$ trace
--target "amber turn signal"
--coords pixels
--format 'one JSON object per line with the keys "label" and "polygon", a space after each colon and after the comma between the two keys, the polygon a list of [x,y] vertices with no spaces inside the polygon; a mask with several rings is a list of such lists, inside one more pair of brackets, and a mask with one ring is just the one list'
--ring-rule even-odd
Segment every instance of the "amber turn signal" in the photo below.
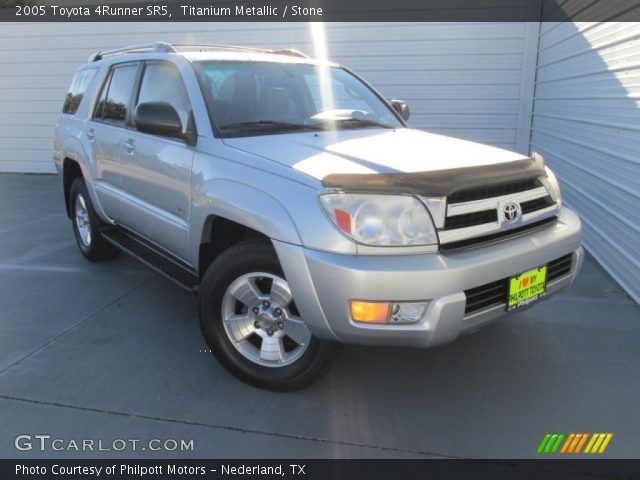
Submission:
{"label": "amber turn signal", "polygon": [[366,302],[351,300],[350,305],[351,318],[356,322],[374,324],[385,324],[389,322],[391,311],[391,303],[370,302]]}

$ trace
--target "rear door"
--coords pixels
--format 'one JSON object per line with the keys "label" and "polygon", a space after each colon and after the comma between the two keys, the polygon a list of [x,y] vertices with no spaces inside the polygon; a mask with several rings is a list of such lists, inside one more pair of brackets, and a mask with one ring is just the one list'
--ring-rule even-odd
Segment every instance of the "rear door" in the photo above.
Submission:
{"label": "rear door", "polygon": [[[189,258],[189,240],[190,186],[194,149],[183,140],[144,133],[135,130],[135,122],[131,122],[133,127],[127,131],[122,143],[121,158],[122,185],[124,192],[121,220],[125,226],[184,260]],[[181,74],[172,63],[164,61],[147,61],[144,65],[134,105],[150,102],[166,102],[175,109],[181,120],[183,133],[195,132],[191,104]]]}
{"label": "rear door", "polygon": [[99,99],[95,107],[91,120],[86,123],[85,134],[89,142],[95,164],[95,171],[94,184],[99,201],[106,214],[112,219],[119,220],[121,211],[120,202],[122,191],[120,152],[126,131],[126,125],[130,114],[133,91],[140,66],[140,63],[126,63],[112,67],[103,85]]}

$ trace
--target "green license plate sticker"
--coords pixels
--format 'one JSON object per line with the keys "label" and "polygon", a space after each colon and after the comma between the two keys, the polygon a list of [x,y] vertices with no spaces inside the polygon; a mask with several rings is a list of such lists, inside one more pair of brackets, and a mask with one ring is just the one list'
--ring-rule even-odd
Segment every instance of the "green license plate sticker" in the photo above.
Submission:
{"label": "green license plate sticker", "polygon": [[525,306],[535,301],[545,293],[547,272],[547,266],[533,269],[525,272],[516,277],[512,277],[509,281],[509,286],[507,306],[507,311],[511,311],[520,307]]}

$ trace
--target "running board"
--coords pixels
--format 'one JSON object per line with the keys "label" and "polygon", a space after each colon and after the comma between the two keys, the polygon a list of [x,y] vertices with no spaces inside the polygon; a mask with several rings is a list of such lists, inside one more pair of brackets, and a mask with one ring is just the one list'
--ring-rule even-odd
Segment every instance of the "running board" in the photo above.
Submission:
{"label": "running board", "polygon": [[104,239],[115,246],[122,251],[132,256],[183,288],[193,292],[197,292],[199,281],[197,274],[177,259],[173,259],[167,254],[162,252],[157,248],[117,227],[113,228],[109,228],[101,232]]}

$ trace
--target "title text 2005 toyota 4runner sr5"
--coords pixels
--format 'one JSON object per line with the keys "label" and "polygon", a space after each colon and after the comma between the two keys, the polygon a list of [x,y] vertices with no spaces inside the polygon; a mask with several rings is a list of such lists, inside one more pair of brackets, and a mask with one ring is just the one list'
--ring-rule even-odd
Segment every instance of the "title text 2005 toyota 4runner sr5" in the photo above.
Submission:
{"label": "title text 2005 toyota 4runner sr5", "polygon": [[75,73],[55,130],[54,161],[62,177],[67,210],[80,251],[92,262],[126,251],[198,295],[201,330],[214,355],[232,373],[253,385],[276,390],[291,390],[308,385],[327,371],[338,343],[427,347],[442,344],[569,287],[575,278],[583,260],[580,219],[562,204],[558,181],[539,155],[529,157],[496,148],[407,128],[410,108],[400,100],[387,100],[349,69],[290,50],[270,51],[228,46],[184,46],[158,43],[96,53]]}

